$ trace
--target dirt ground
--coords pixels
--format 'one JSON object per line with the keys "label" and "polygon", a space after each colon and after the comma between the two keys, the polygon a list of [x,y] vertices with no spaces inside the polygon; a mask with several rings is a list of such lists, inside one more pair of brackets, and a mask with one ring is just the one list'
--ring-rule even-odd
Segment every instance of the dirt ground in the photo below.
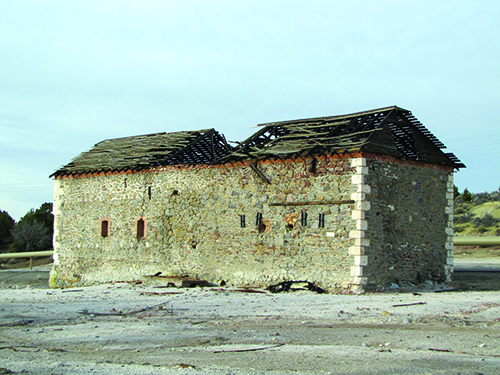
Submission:
{"label": "dirt ground", "polygon": [[[37,267],[29,273],[33,280],[23,283],[18,280],[28,280],[26,269],[0,270],[0,280],[11,280],[0,285],[0,373],[49,374],[273,374],[499,374],[500,365],[500,272],[492,271],[497,263],[481,258],[480,263],[457,261],[464,271],[455,273],[453,283],[447,286],[427,285],[391,290],[385,293],[357,295],[328,295],[302,291],[274,294],[261,290],[213,287],[205,288],[167,288],[159,282],[151,285],[120,283],[73,289],[47,289],[46,279],[50,265]],[[490,265],[489,272],[478,271],[477,264]]]}

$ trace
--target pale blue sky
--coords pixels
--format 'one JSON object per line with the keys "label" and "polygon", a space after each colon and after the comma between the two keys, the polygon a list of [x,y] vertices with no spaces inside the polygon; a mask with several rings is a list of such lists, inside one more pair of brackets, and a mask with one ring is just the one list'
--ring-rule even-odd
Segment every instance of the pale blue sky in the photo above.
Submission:
{"label": "pale blue sky", "polygon": [[207,1],[107,1],[41,1],[0,1],[0,209],[7,211],[17,220],[30,209],[52,200],[52,181],[47,177],[58,168],[103,139],[166,131],[193,130],[214,127],[230,140],[244,140],[256,130],[251,127],[264,122],[343,114],[393,105],[408,109],[469,167],[455,175],[456,186],[476,192],[497,190],[500,186],[500,2],[496,0],[469,1],[425,0],[386,1],[382,0],[318,1],[271,0]]}

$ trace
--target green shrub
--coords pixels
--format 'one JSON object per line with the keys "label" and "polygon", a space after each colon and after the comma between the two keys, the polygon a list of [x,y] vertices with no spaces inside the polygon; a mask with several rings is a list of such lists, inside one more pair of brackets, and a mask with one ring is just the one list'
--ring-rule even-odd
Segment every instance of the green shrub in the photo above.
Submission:
{"label": "green shrub", "polygon": [[15,220],[5,211],[0,210],[0,245],[10,242],[12,238],[10,233],[11,229],[15,226]]}
{"label": "green shrub", "polygon": [[52,248],[52,238],[48,229],[42,222],[34,221],[32,222],[27,221],[18,223],[11,231],[14,242],[11,247],[11,252],[28,252],[46,250]]}
{"label": "green shrub", "polygon": [[490,227],[496,225],[500,220],[494,217],[491,214],[487,213],[480,217],[476,217],[473,221],[473,225],[476,227],[482,226],[486,227]]}
{"label": "green shrub", "polygon": [[474,215],[475,214],[469,213],[471,212],[460,215],[458,215],[454,216],[454,223],[458,224],[462,224],[466,223],[471,222]]}

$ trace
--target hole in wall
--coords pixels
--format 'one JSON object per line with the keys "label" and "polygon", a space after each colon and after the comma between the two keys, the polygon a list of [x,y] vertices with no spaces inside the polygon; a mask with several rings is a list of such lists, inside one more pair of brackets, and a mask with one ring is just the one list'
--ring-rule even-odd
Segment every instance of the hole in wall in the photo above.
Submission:
{"label": "hole in wall", "polygon": [[104,238],[109,236],[109,220],[105,219],[102,219],[100,228],[101,236],[104,237]]}
{"label": "hole in wall", "polygon": [[262,219],[257,227],[259,233],[268,233],[271,229],[271,223],[269,219]]}

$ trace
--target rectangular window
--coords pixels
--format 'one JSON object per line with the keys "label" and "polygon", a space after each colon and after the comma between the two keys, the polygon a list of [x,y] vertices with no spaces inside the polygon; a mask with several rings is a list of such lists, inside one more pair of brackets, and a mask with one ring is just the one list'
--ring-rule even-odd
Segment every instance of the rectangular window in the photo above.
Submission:
{"label": "rectangular window", "polygon": [[136,222],[136,235],[138,239],[144,238],[145,236],[145,221],[143,218],[139,218]]}
{"label": "rectangular window", "polygon": [[109,220],[107,219],[103,219],[101,220],[100,233],[102,237],[108,237],[109,235]]}

